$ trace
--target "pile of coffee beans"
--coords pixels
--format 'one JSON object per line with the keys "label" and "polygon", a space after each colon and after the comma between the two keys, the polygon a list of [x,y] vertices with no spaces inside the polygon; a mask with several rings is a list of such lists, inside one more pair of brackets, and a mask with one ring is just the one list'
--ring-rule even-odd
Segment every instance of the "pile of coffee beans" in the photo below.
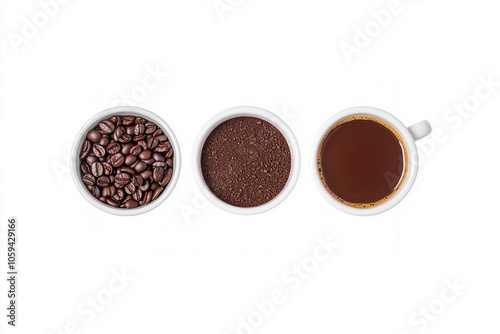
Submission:
{"label": "pile of coffee beans", "polygon": [[291,154],[287,141],[281,132],[274,126],[268,122],[259,118],[251,117],[237,117],[223,122],[212,131],[205,141],[201,156],[201,165],[203,177],[208,187],[218,198],[227,203],[239,207],[255,207],[271,201],[282,191],[288,180],[291,170]]}
{"label": "pile of coffee beans", "polygon": [[157,124],[142,117],[129,115],[123,116],[114,115],[108,119],[102,120],[95,128],[88,132],[80,153],[82,180],[91,194],[102,202],[114,207],[129,209],[148,204],[158,198],[171,180],[173,172],[173,148],[168,138]]}

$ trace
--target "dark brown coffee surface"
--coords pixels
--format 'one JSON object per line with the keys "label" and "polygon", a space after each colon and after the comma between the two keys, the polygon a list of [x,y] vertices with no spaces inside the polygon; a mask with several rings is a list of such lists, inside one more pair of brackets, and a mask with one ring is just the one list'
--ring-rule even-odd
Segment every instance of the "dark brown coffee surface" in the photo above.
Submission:
{"label": "dark brown coffee surface", "polygon": [[291,153],[286,140],[280,131],[270,123],[261,119],[252,117],[236,117],[222,123],[213,130],[205,141],[201,156],[201,164],[204,180],[211,191],[224,202],[239,207],[255,207],[268,202],[278,195],[287,183],[291,168]]}
{"label": "dark brown coffee surface", "polygon": [[400,182],[405,167],[404,150],[395,134],[387,127],[374,121],[361,118],[342,123],[333,128],[324,140],[319,153],[319,171],[323,181],[331,191],[343,201],[362,204],[379,202],[392,194]]}

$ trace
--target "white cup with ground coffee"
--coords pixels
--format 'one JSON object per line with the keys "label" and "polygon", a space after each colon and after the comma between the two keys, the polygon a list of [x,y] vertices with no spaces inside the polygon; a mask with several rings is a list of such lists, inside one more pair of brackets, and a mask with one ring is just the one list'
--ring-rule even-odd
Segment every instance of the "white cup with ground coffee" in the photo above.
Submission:
{"label": "white cup with ground coffee", "polygon": [[226,211],[238,214],[256,214],[264,212],[273,208],[283,201],[291,192],[297,181],[300,170],[300,156],[299,147],[293,132],[283,120],[269,111],[257,107],[243,106],[226,110],[212,117],[201,130],[195,143],[193,160],[194,164],[194,177],[201,191],[213,204]]}

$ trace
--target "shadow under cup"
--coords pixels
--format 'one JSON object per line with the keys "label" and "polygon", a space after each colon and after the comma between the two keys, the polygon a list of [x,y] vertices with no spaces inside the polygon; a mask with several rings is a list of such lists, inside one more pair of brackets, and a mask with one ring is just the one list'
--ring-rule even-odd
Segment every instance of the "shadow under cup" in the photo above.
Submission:
{"label": "shadow under cup", "polygon": [[402,137],[395,128],[385,121],[375,116],[359,114],[346,117],[333,124],[325,134],[322,139],[317,152],[317,168],[322,184],[335,199],[342,203],[355,208],[368,208],[378,206],[392,197],[401,187],[408,173],[408,152]]}

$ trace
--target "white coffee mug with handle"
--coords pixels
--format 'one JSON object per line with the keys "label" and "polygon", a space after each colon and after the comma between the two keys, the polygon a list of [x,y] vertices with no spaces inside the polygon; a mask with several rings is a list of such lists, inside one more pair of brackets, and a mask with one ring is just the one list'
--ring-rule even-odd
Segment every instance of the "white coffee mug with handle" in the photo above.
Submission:
{"label": "white coffee mug with handle", "polygon": [[[346,109],[339,112],[327,120],[319,130],[313,146],[311,162],[314,182],[321,193],[330,204],[344,212],[355,215],[366,216],[378,214],[388,210],[396,205],[407,195],[414,183],[418,172],[418,151],[415,142],[430,134],[432,130],[428,121],[421,121],[407,128],[399,119],[385,111],[377,108],[366,106],[359,106]],[[370,115],[378,118],[384,121],[393,127],[400,135],[406,147],[408,155],[406,176],[399,188],[389,199],[375,206],[364,208],[350,206],[341,202],[331,195],[329,191],[325,188],[318,171],[318,151],[324,137],[329,131],[333,125],[345,118],[354,115]]]}

